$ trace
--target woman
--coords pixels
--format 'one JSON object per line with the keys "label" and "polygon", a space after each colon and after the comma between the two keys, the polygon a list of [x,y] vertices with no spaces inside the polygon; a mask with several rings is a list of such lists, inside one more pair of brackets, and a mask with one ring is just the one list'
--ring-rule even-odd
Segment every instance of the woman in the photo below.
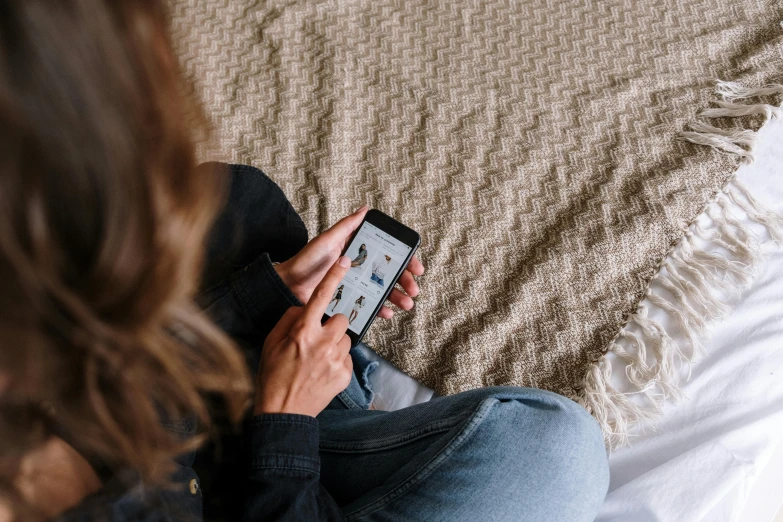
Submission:
{"label": "woman", "polygon": [[[0,300],[0,515],[2,520],[386,520],[592,520],[606,491],[608,476],[601,434],[594,420],[573,401],[544,391],[511,387],[479,389],[393,412],[369,411],[373,395],[366,378],[374,366],[350,347],[347,318],[339,314],[321,324],[323,314],[352,262],[340,254],[367,212],[363,207],[308,243],[306,230],[278,187],[255,168],[212,164],[196,169],[193,140],[203,135],[199,109],[189,98],[168,41],[163,0],[6,0],[0,8],[0,270],[4,287]],[[389,300],[401,309],[412,308],[423,266],[413,259]],[[380,317],[392,317],[385,306]]]}
{"label": "woman", "polygon": [[391,257],[385,254],[385,264],[381,261],[377,261],[373,263],[372,270],[371,280],[377,284],[382,287],[384,286],[384,279],[386,274],[386,270],[391,261]]}
{"label": "woman", "polygon": [[360,296],[355,302],[355,303],[349,317],[349,324],[352,324],[353,320],[357,317],[360,309],[364,306],[364,302],[365,296]]}
{"label": "woman", "polygon": [[333,312],[335,308],[339,303],[342,297],[342,293],[344,289],[344,285],[340,285],[334,295],[332,301],[331,300],[330,303],[331,305],[331,302],[335,302],[335,303],[332,307],[331,311]]}
{"label": "woman", "polygon": [[365,244],[361,244],[358,254],[351,262],[351,267],[358,267],[362,265],[366,261],[368,253]]}

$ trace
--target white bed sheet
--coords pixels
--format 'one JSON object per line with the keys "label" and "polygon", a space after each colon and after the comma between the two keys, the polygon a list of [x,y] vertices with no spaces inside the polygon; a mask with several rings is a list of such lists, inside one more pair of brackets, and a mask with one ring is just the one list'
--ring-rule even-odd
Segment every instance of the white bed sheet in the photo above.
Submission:
{"label": "white bed sheet", "polygon": [[[768,259],[754,283],[735,304],[734,313],[714,327],[712,337],[705,343],[706,356],[695,365],[688,381],[682,383],[685,400],[665,406],[665,415],[654,426],[646,426],[633,438],[630,446],[616,451],[610,457],[611,479],[609,492],[597,520],[601,522],[739,522],[770,522],[783,496],[783,470],[767,469],[763,475],[766,484],[755,484],[783,437],[783,249],[770,246]],[[783,214],[783,122],[774,120],[762,128],[755,164],[741,168],[738,175],[758,199]],[[375,408],[392,410],[431,399],[433,392],[373,354],[367,354],[382,362],[370,379],[376,391]],[[754,487],[779,492],[779,496],[754,495],[754,505],[746,506],[746,500]]]}

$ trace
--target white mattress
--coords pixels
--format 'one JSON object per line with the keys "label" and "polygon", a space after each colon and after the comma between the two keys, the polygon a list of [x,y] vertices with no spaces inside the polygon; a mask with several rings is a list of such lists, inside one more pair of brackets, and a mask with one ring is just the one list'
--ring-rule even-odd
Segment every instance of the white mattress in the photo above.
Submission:
{"label": "white mattress", "polygon": [[[783,437],[783,247],[770,246],[768,262],[763,266],[754,284],[736,301],[734,313],[714,327],[712,336],[706,343],[706,356],[694,366],[689,380],[682,383],[685,400],[665,407],[665,417],[633,438],[630,446],[616,451],[610,456],[611,482],[606,501],[597,519],[601,522],[645,522],[649,521],[770,522],[783,497],[783,466],[767,469],[763,474],[763,483],[757,482]],[[783,214],[783,122],[774,120],[762,128],[755,164],[741,168],[738,175],[758,199]],[[383,361],[371,378],[376,391],[375,408],[390,410],[429,400],[433,392]],[[774,461],[783,462],[783,448]],[[745,506],[749,495],[754,504]]]}

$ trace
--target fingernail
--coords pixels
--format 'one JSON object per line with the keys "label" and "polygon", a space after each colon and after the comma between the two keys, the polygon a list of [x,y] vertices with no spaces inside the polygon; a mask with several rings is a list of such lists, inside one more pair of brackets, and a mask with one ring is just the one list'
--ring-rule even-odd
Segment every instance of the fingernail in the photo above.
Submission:
{"label": "fingernail", "polygon": [[356,214],[357,214],[363,211],[368,208],[366,204],[364,205],[363,205],[358,209],[353,213]]}
{"label": "fingernail", "polygon": [[341,256],[338,262],[340,266],[344,268],[348,268],[349,267],[351,262],[350,258],[346,256]]}

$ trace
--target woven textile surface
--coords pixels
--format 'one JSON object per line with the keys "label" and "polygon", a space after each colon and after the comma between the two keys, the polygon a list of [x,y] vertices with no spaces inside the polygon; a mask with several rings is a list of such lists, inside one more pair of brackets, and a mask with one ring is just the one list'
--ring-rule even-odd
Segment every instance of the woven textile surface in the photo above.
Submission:
{"label": "woven textile surface", "polygon": [[[510,384],[538,387],[578,398],[590,366],[600,359],[638,304],[670,247],[733,175],[739,159],[685,141],[678,136],[701,110],[713,105],[715,79],[732,79],[756,86],[779,80],[783,68],[780,3],[763,0],[712,1],[700,0],[463,0],[325,0],[321,1],[173,0],[174,42],[185,70],[192,78],[215,126],[213,145],[200,151],[205,159],[251,164],[264,170],[283,188],[313,235],[366,202],[422,233],[419,255],[427,268],[415,309],[371,328],[367,343],[407,373],[445,395],[481,386]],[[757,129],[762,121],[750,119],[742,124]],[[735,123],[718,120],[714,125],[728,129]]]}

